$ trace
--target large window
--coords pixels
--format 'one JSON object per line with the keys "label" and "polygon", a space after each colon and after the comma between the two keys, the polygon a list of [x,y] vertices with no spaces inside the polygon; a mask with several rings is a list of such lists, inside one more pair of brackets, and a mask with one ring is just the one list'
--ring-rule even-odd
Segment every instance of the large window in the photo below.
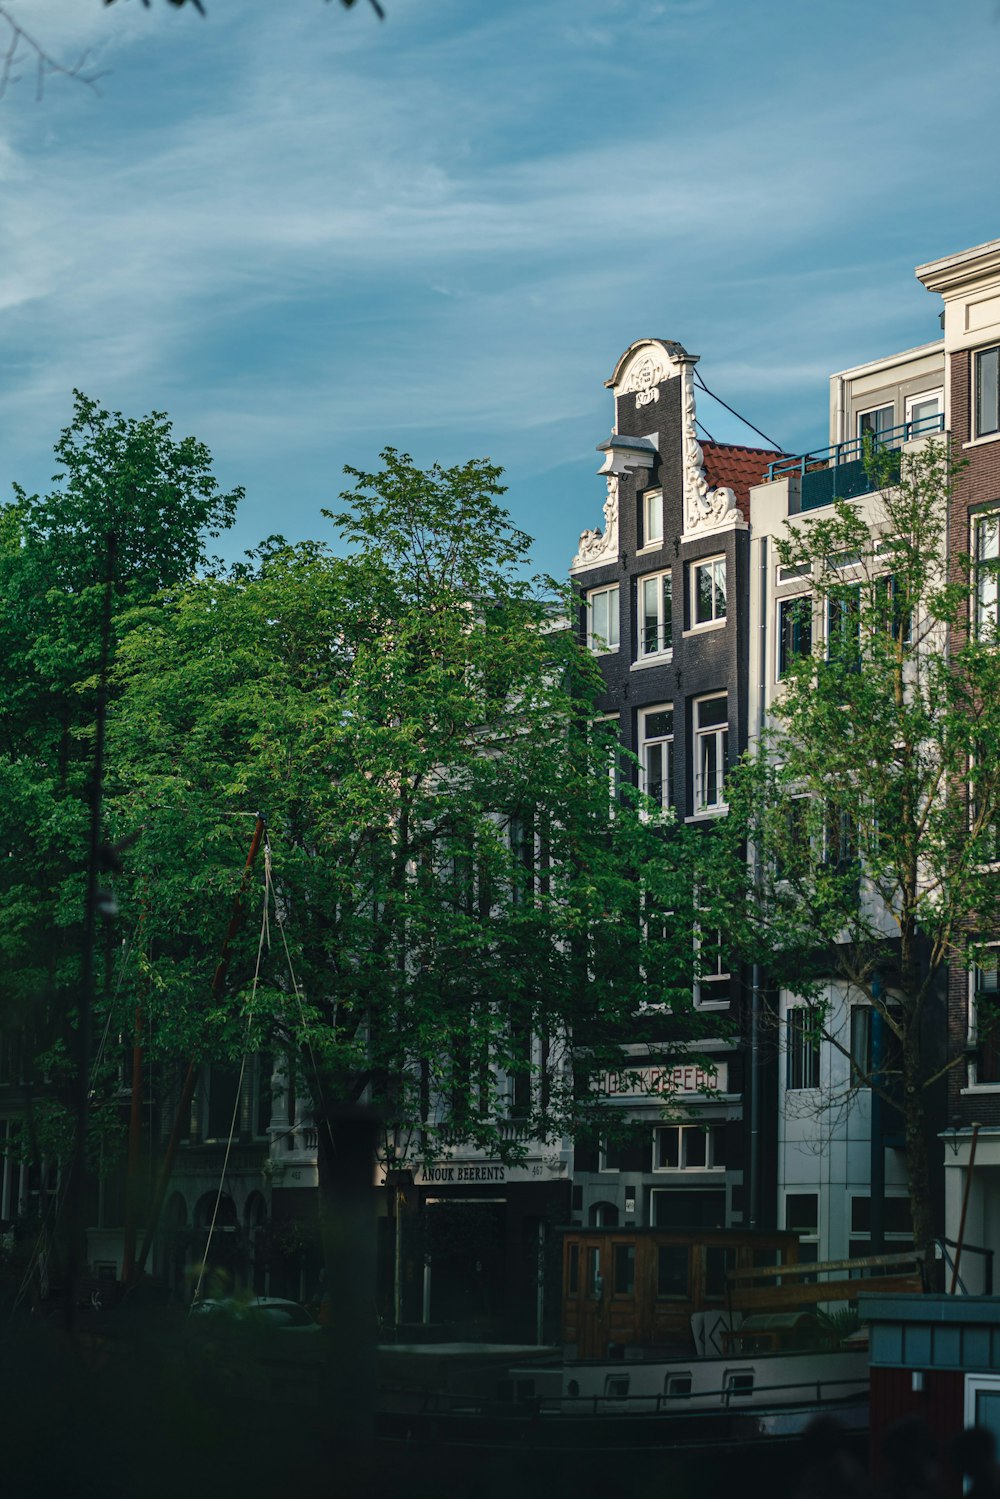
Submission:
{"label": "large window", "polygon": [[784,676],[795,657],[810,655],[812,647],[812,599],[810,595],[799,596],[780,600],[778,606],[778,666],[777,675],[779,679]]}
{"label": "large window", "polygon": [[973,549],[975,573],[975,593],[974,600],[976,633],[980,638],[997,639],[1000,620],[998,609],[1000,570],[1000,511],[992,511],[973,518]]}
{"label": "large window", "polygon": [[891,403],[871,409],[858,414],[858,437],[863,441],[866,436],[877,441],[895,425],[894,407]]}
{"label": "large window", "polygon": [[725,1007],[729,1002],[731,995],[731,975],[729,959],[723,945],[723,935],[721,930],[705,932],[696,927],[695,938],[697,972],[694,987],[695,1004],[700,1008],[711,1007]]}
{"label": "large window", "polygon": [[970,1004],[970,1037],[976,1047],[974,1065],[975,1073],[974,1082],[978,1085],[1000,1085],[1000,990],[997,967],[987,968],[975,966],[970,975],[971,989]]}
{"label": "large window", "polygon": [[587,626],[588,642],[591,649],[599,652],[618,650],[620,641],[619,622],[619,588],[616,584],[609,587],[592,591],[587,598]]}
{"label": "large window", "polygon": [[642,497],[642,508],[641,545],[648,546],[663,542],[663,498],[661,489],[645,491]]}
{"label": "large window", "polygon": [[[912,1221],[909,1197],[904,1195],[885,1195],[882,1200],[882,1212],[884,1247],[881,1253],[900,1253],[912,1246]],[[859,1195],[851,1197],[851,1235],[848,1246],[849,1258],[865,1258],[874,1252],[871,1240],[871,1197]],[[853,1276],[863,1278],[865,1274],[877,1276],[883,1272],[876,1266],[866,1271],[852,1271]]]}
{"label": "large window", "polygon": [[720,1170],[724,1168],[723,1137],[720,1127],[693,1125],[661,1125],[654,1130],[653,1171],[695,1171]]}
{"label": "large window", "polygon": [[664,705],[641,710],[639,716],[639,755],[641,770],[641,789],[665,811],[672,805],[673,763],[673,707]]}
{"label": "large window", "polygon": [[702,625],[725,619],[727,614],[727,591],[726,562],[722,556],[691,564],[691,625]]}
{"label": "large window", "polygon": [[845,584],[837,587],[827,599],[827,655],[829,660],[838,662],[843,666],[855,668],[860,665],[860,621],[861,589],[860,584]]}
{"label": "large window", "polygon": [[941,419],[943,412],[943,390],[939,389],[910,397],[906,400],[906,437],[909,439],[941,430]]}
{"label": "large window", "polygon": [[639,627],[638,652],[640,658],[663,654],[672,649],[672,576],[669,571],[642,577],[638,584]]}
{"label": "large window", "polygon": [[724,781],[728,757],[728,700],[726,694],[694,701],[694,772],[695,810],[702,811],[724,808]]}
{"label": "large window", "polygon": [[978,352],[974,357],[975,377],[974,422],[974,437],[985,436],[1000,432],[1000,348],[995,347]]}
{"label": "large window", "polygon": [[820,1054],[815,1013],[810,1007],[799,1005],[788,1010],[786,1020],[786,1086],[789,1091],[818,1088]]}
{"label": "large window", "polygon": [[855,1004],[850,1007],[850,1042],[851,1082],[852,1086],[869,1087],[872,1068],[872,1008],[868,1005]]}

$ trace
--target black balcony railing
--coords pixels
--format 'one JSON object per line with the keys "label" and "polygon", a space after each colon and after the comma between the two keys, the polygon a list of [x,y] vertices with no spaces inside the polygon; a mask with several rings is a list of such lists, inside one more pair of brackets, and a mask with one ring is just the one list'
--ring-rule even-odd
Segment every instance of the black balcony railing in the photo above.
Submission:
{"label": "black balcony railing", "polygon": [[[768,466],[768,482],[795,475],[800,478],[800,509],[807,510],[830,504],[836,499],[851,499],[870,493],[899,476],[900,448],[909,440],[944,431],[944,414],[933,414],[877,433],[869,432],[856,439],[796,456],[778,459]],[[888,461],[875,464],[871,460],[879,453],[887,454]]]}

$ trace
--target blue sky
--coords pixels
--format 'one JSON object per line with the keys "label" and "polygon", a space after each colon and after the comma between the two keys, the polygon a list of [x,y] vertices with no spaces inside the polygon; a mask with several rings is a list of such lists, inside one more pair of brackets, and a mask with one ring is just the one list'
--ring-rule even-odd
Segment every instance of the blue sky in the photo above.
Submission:
{"label": "blue sky", "polygon": [[[74,386],[130,415],[160,408],[211,446],[220,478],[248,489],[228,556],[276,529],[293,538],[328,534],[319,509],[337,499],[344,463],[368,468],[388,443],[429,464],[486,455],[506,468],[513,519],[536,538],[536,566],[562,575],[583,527],[599,524],[604,491],[595,450],[613,421],[604,381],[627,344],[647,333],[678,340],[699,356],[705,382],[790,451],[825,441],[829,372],[937,337],[936,303],[913,279],[914,265],[1000,235],[996,150],[1000,121],[998,0],[385,0],[387,19],[316,0],[206,0],[208,16],[136,0],[5,0],[8,8],[60,57],[86,46],[102,69],[101,98],[76,82],[51,78],[39,103],[27,76],[0,100],[0,486],[46,487]],[[717,439],[756,442],[754,436],[705,398],[698,413]]]}

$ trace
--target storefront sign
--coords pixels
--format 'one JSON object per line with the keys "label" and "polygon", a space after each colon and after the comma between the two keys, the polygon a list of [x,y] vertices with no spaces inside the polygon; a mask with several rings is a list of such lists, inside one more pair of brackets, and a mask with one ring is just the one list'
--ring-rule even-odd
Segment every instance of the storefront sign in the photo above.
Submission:
{"label": "storefront sign", "polygon": [[679,1065],[671,1068],[639,1067],[626,1072],[603,1074],[602,1091],[609,1096],[654,1097],[661,1094],[670,1096],[727,1092],[727,1063],[721,1060],[713,1073],[695,1064]]}

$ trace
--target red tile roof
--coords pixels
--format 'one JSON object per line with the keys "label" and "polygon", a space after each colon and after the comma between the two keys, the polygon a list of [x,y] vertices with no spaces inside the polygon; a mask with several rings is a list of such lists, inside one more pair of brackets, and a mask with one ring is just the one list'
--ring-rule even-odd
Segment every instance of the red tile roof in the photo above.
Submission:
{"label": "red tile roof", "polygon": [[749,522],[749,489],[765,480],[769,463],[783,456],[780,451],[703,441],[699,444],[703,452],[706,477],[712,487],[728,487],[733,489],[741,513]]}

